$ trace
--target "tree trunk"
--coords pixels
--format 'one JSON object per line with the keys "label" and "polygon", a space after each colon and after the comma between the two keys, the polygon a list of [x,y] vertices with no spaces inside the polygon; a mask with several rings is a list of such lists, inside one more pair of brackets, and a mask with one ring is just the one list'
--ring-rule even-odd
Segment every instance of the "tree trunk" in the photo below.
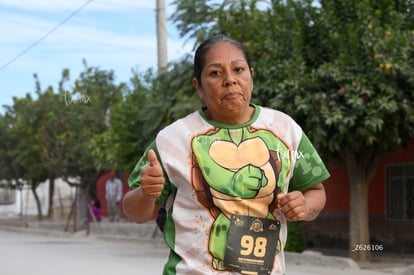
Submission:
{"label": "tree trunk", "polygon": [[368,199],[368,193],[369,183],[365,181],[362,177],[358,176],[359,173],[355,171],[348,171],[349,178],[350,192],[350,227],[349,250],[351,258],[357,261],[371,261],[371,256],[370,251],[361,249],[365,245],[369,245],[370,241]]}
{"label": "tree trunk", "polygon": [[40,200],[38,195],[36,191],[38,184],[35,180],[32,180],[32,182],[31,187],[32,191],[36,204],[38,211],[38,219],[39,221],[42,220],[43,217],[42,212],[42,208]]}
{"label": "tree trunk", "polygon": [[356,261],[371,261],[371,252],[366,248],[370,246],[369,216],[368,201],[369,185],[375,173],[379,157],[376,148],[369,147],[357,152],[345,151],[341,152],[346,164],[349,179],[350,193],[350,211],[349,222],[350,226],[349,245],[349,254],[352,259]]}
{"label": "tree trunk", "polygon": [[54,178],[50,178],[49,181],[50,185],[49,190],[49,204],[48,217],[51,218],[53,214],[53,205],[54,193],[55,185]]}

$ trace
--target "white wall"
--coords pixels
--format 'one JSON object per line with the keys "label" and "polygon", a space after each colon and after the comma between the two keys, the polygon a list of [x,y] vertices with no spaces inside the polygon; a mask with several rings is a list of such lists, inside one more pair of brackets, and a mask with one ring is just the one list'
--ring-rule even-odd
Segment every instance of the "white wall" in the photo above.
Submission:
{"label": "white wall", "polygon": [[[24,185],[23,190],[14,190],[15,196],[14,203],[10,204],[0,204],[0,215],[13,216],[22,214],[25,216],[37,216],[38,211],[34,197],[32,191],[29,186]],[[54,207],[66,208],[70,206],[75,195],[75,188],[69,186],[67,183],[60,179],[55,179],[55,191],[54,195],[53,202]],[[42,210],[42,214],[47,216],[49,204],[49,192],[50,184],[48,180],[39,185],[36,190],[38,196],[41,204]]]}

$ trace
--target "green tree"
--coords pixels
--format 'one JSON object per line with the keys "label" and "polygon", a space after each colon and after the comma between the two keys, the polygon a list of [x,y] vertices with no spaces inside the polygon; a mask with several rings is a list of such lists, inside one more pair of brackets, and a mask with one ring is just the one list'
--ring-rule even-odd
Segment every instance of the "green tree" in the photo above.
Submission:
{"label": "green tree", "polygon": [[[295,114],[307,129],[312,129],[314,138],[324,138],[317,143],[331,159],[339,157],[345,163],[348,172],[350,191],[350,248],[357,244],[370,244],[368,205],[368,189],[377,168],[380,157],[390,152],[396,145],[408,143],[414,136],[414,120],[412,103],[414,98],[414,36],[407,20],[407,10],[397,10],[397,1],[321,1],[322,5],[318,17],[311,18],[315,23],[315,28],[326,30],[319,42],[334,46],[322,63],[309,72],[309,77],[300,82],[302,89],[294,103],[308,105]],[[370,251],[358,251],[349,253],[353,259],[361,261],[370,260]],[[308,117],[316,117],[307,121]],[[411,4],[410,11],[414,8]]]}
{"label": "green tree", "polygon": [[91,144],[92,154],[94,155],[97,166],[102,169],[108,169],[112,167],[128,171],[132,169],[138,156],[146,145],[148,135],[144,125],[149,121],[145,112],[144,107],[148,102],[151,92],[151,80],[155,77],[150,69],[144,76],[133,70],[134,75],[131,79],[132,91],[129,87],[124,92],[122,100],[116,105],[113,108],[109,118],[111,127],[101,134],[94,137]]}
{"label": "green tree", "polygon": [[40,125],[39,110],[37,102],[32,99],[30,95],[26,95],[26,97],[19,99],[14,97],[14,103],[12,108],[8,108],[6,115],[9,119],[6,130],[9,138],[9,143],[12,147],[5,150],[7,154],[12,160],[11,176],[19,181],[25,182],[30,186],[35,199],[38,210],[38,218],[42,220],[42,210],[40,200],[36,190],[40,183],[44,182],[48,177],[47,172],[47,168],[44,162],[40,161],[42,153],[44,149],[39,143],[39,134],[37,130]]}
{"label": "green tree", "polygon": [[[62,99],[59,103],[59,107],[63,109],[63,118],[68,131],[65,132],[63,137],[68,147],[65,157],[65,165],[61,175],[68,183],[73,185],[77,188],[79,197],[77,199],[79,207],[77,209],[73,206],[74,215],[76,215],[76,220],[81,222],[87,220],[88,209],[87,204],[90,195],[94,196],[96,186],[95,184],[104,171],[97,167],[95,157],[92,153],[93,149],[91,149],[92,141],[96,136],[100,135],[111,127],[109,119],[113,108],[121,100],[124,87],[124,83],[115,84],[114,72],[110,71],[102,70],[96,67],[90,67],[84,60],[84,70],[74,82],[74,86],[69,90],[64,89],[66,82],[70,79],[69,72],[64,70],[62,80],[59,86],[59,94]],[[76,178],[76,182],[70,179]],[[73,226],[77,231],[77,225]]]}
{"label": "green tree", "polygon": [[137,160],[147,146],[155,137],[158,131],[172,122],[194,110],[200,107],[200,101],[198,96],[192,87],[192,62],[189,56],[185,56],[182,60],[168,65],[168,72],[159,76],[155,76],[151,69],[144,74],[140,74],[136,71],[130,81],[131,88],[125,92],[122,101],[114,107],[110,117],[111,124],[111,128],[93,140],[93,153],[99,163],[96,164],[100,167],[111,165],[127,171],[131,171],[135,165]]}
{"label": "green tree", "polygon": [[1,139],[0,148],[0,178],[5,181],[6,181],[9,186],[15,188],[21,178],[21,168],[16,162],[13,156],[13,151],[18,141],[12,137],[11,132],[11,128],[13,123],[13,119],[9,114],[11,109],[5,108],[8,110],[4,115],[0,115],[0,141]]}
{"label": "green tree", "polygon": [[[29,94],[23,99],[14,98],[14,105],[7,107],[6,115],[1,118],[0,135],[5,137],[5,146],[0,147],[3,153],[0,162],[6,162],[12,160],[9,165],[4,165],[5,169],[0,170],[7,179],[25,179],[31,185],[38,207],[38,217],[42,218],[42,211],[36,191],[38,185],[49,178],[50,184],[50,203],[53,202],[54,178],[61,177],[71,185],[81,189],[80,209],[83,212],[81,218],[86,218],[86,199],[101,172],[95,165],[95,159],[90,150],[91,140],[109,128],[109,119],[111,108],[119,102],[124,84],[115,85],[113,71],[104,71],[88,66],[84,61],[85,69],[75,81],[74,87],[69,91],[64,89],[65,84],[70,80],[69,70],[63,70],[58,92],[54,92],[52,86],[42,91],[40,83],[35,74],[37,99],[35,101]],[[48,209],[53,210],[52,203]]]}

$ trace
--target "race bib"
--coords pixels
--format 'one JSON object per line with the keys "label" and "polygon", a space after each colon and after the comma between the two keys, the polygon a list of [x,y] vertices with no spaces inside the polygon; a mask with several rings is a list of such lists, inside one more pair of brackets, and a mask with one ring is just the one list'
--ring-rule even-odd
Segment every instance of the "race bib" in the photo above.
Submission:
{"label": "race bib", "polygon": [[268,219],[238,215],[232,215],[228,238],[227,246],[224,263],[229,270],[236,271],[242,274],[246,274],[265,275],[270,274],[273,267],[274,259],[278,242],[280,228],[281,226],[279,221]]}

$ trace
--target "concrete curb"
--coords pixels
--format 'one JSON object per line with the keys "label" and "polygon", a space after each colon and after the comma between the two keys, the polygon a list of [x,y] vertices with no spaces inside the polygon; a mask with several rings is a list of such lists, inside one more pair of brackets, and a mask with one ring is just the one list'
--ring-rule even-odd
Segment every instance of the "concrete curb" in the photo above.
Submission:
{"label": "concrete curb", "polygon": [[360,269],[359,265],[356,262],[349,258],[344,257],[332,256],[327,256],[315,251],[305,251],[301,253],[285,252],[285,259],[287,265],[305,265],[309,264],[324,267],[333,267],[343,269]]}

